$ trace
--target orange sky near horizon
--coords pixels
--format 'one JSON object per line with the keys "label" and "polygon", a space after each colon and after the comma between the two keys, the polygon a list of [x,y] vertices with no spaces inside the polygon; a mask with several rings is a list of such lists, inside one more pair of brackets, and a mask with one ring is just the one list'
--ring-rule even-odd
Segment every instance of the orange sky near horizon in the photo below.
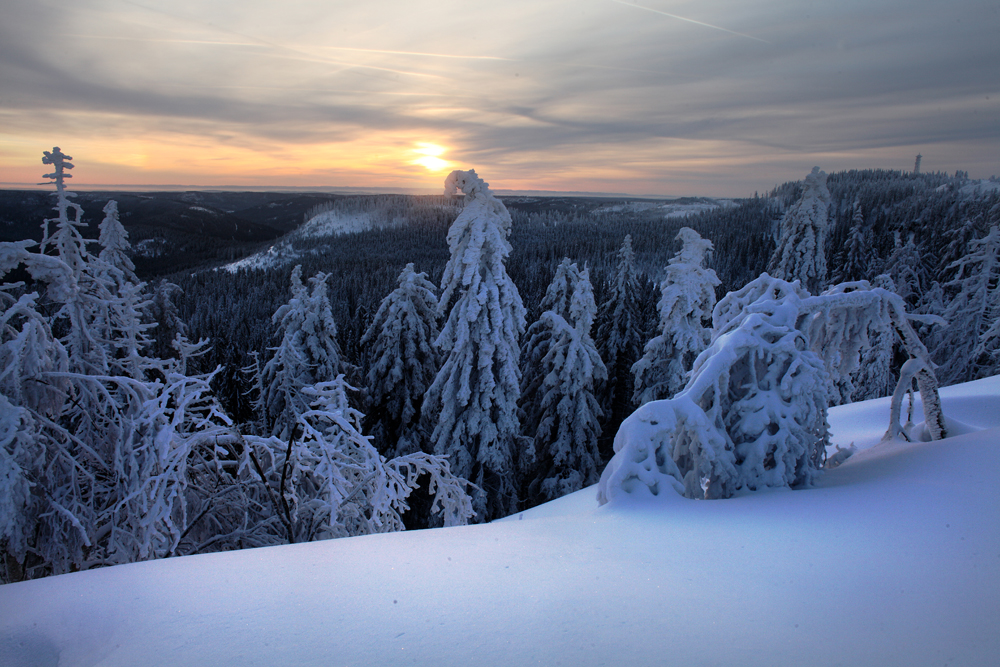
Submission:
{"label": "orange sky near horizon", "polygon": [[471,5],[457,0],[381,0],[371,3],[289,0],[280,6],[258,0],[179,0],[162,7],[139,0],[39,0],[6,6],[0,41],[0,188],[41,183],[41,153],[57,145],[75,159],[74,187],[183,185],[193,187],[375,187],[437,192],[450,169],[474,169],[496,189],[606,192],[663,195],[747,196],[805,176],[815,164],[828,172],[868,168],[910,170],[918,152],[925,171],[968,171],[974,179],[1000,173],[1000,81],[996,76],[1000,7],[972,0],[947,4],[878,0],[820,5],[784,0],[748,4],[737,0],[563,0]]}

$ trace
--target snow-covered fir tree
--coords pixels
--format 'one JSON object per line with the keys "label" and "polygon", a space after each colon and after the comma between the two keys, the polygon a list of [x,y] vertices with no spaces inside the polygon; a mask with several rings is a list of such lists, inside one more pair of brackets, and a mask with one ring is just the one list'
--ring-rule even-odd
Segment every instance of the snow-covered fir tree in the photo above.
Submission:
{"label": "snow-covered fir tree", "polygon": [[534,361],[526,367],[524,394],[522,399],[533,447],[530,464],[521,467],[527,471],[523,485],[525,493],[524,506],[529,507],[571,493],[597,481],[601,458],[598,448],[601,410],[595,395],[595,385],[605,378],[606,372],[590,333],[596,313],[596,306],[588,273],[565,259],[560,265],[546,295],[542,308],[548,307],[530,329],[525,354]]}
{"label": "snow-covered fir tree", "polygon": [[371,324],[360,341],[361,346],[370,346],[371,365],[367,377],[372,407],[369,422],[377,425],[375,437],[380,450],[398,455],[407,454],[422,450],[420,418],[424,396],[433,382],[440,364],[440,356],[434,343],[439,334],[436,289],[424,273],[417,273],[410,262],[399,276],[398,286],[382,303]]}
{"label": "snow-covered fir tree", "polygon": [[961,224],[943,233],[944,238],[947,242],[937,260],[939,265],[938,272],[942,283],[946,283],[954,279],[960,265],[955,263],[964,257],[968,251],[971,242],[985,234],[987,227],[983,223],[981,216],[966,217]]}
{"label": "snow-covered fir tree", "polygon": [[646,344],[643,357],[631,368],[634,379],[633,403],[639,406],[647,402],[671,397],[683,388],[687,380],[686,376],[696,358],[711,340],[711,315],[716,302],[715,289],[720,282],[714,271],[703,266],[713,248],[711,241],[704,239],[692,229],[683,227],[677,236],[683,247],[669,262],[666,278],[661,282],[661,298],[658,305],[660,316],[660,334]]}
{"label": "snow-covered fir tree", "polygon": [[[868,331],[869,346],[861,352],[861,361],[851,380],[854,388],[850,400],[857,401],[890,396],[897,382],[897,377],[894,368],[894,361],[896,346],[896,337],[893,331],[882,328],[879,322],[873,322],[873,328]],[[895,293],[896,289],[891,277],[886,274],[880,274],[872,280],[873,286]]]}
{"label": "snow-covered fir tree", "polygon": [[600,355],[606,366],[608,377],[602,389],[601,403],[605,416],[604,434],[609,438],[613,436],[622,420],[632,409],[632,367],[642,354],[642,341],[645,335],[639,300],[639,276],[636,266],[631,236],[627,234],[618,253],[618,265],[610,283],[606,300],[599,306],[596,338]]}
{"label": "snow-covered fir tree", "polygon": [[909,437],[899,422],[902,397],[915,377],[920,387],[929,438],[941,439],[947,435],[932,364],[927,351],[908,323],[904,303],[898,295],[862,282],[842,284],[814,297],[799,286],[764,274],[743,288],[724,297],[714,309],[713,343],[697,358],[690,382],[675,398],[645,404],[624,422],[615,440],[615,455],[601,476],[598,500],[604,504],[620,493],[647,492],[657,495],[671,488],[691,498],[725,498],[742,489],[809,484],[822,464],[829,439],[826,411],[830,400],[838,391],[836,384],[855,370],[869,330],[894,328],[910,356],[903,369],[893,400],[887,437]]}
{"label": "snow-covered fir tree", "polygon": [[302,388],[303,401],[291,407],[296,424],[281,437],[245,436],[240,472],[243,483],[254,496],[253,506],[263,508],[256,522],[274,538],[271,543],[286,541],[290,543],[404,530],[402,515],[408,510],[407,498],[416,487],[421,476],[427,476],[433,500],[431,511],[442,514],[444,525],[464,525],[473,515],[471,500],[465,490],[468,481],[452,474],[446,458],[418,452],[390,459],[384,458],[361,432],[362,414],[351,406],[347,395],[352,390],[342,374],[333,379]]}
{"label": "snow-covered fir tree", "polygon": [[787,281],[799,280],[803,287],[814,293],[825,287],[827,278],[826,251],[826,242],[829,231],[829,209],[831,197],[827,185],[827,175],[815,166],[805,180],[801,199],[788,210],[782,220],[777,246],[769,261],[768,272],[775,277]]}
{"label": "snow-covered fir tree", "polygon": [[487,184],[472,171],[453,171],[446,180],[446,195],[461,190],[466,196],[465,206],[449,230],[448,239],[451,256],[443,274],[439,314],[448,315],[437,343],[446,358],[425,398],[424,417],[432,427],[431,445],[435,454],[448,456],[455,474],[475,483],[474,506],[478,520],[487,521],[512,513],[517,500],[512,476],[516,465],[515,439],[520,431],[516,404],[520,392],[519,339],[525,328],[525,310],[517,290],[503,265],[511,250],[508,240],[512,220],[505,206],[490,191]]}
{"label": "snow-covered fir tree", "polygon": [[187,337],[187,326],[181,317],[175,301],[184,292],[177,284],[161,279],[154,285],[146,310],[146,319],[155,325],[150,334],[153,356],[164,359],[179,355],[172,344],[178,335]]}
{"label": "snow-covered fir tree", "polygon": [[169,555],[174,552],[193,519],[187,513],[188,499],[201,491],[192,481],[192,470],[215,456],[209,440],[223,431],[228,422],[211,397],[209,377],[188,375],[185,361],[198,347],[178,341],[184,349],[178,362],[146,357],[138,319],[142,287],[132,282],[119,267],[90,253],[80,231],[82,209],[70,203],[64,180],[72,160],[56,147],[42,162],[54,165],[57,217],[46,221],[42,244],[26,241],[0,244],[0,276],[22,267],[34,279],[29,293],[21,283],[4,283],[0,296],[0,387],[2,411],[0,467],[6,471],[0,494],[6,513],[0,547],[4,552],[3,579],[11,580]]}
{"label": "snow-covered fir tree", "polygon": [[[520,403],[523,414],[521,420],[522,432],[531,438],[537,429],[541,416],[541,410],[538,392],[550,370],[542,364],[555,338],[551,318],[539,317],[526,331],[521,350],[521,376],[522,382]],[[559,264],[540,305],[541,313],[550,312],[557,314],[566,321],[570,321],[570,306],[574,292],[581,278],[579,267],[565,257]]]}
{"label": "snow-covered fir tree", "polygon": [[310,287],[302,283],[300,265],[294,268],[291,275],[291,299],[274,313],[272,320],[281,332],[281,341],[262,370],[259,412],[264,420],[265,431],[277,435],[295,425],[297,415],[305,412],[306,406],[303,388],[331,380],[344,372],[345,367],[336,338],[337,330],[327,293],[326,274],[320,273],[309,279]]}
{"label": "snow-covered fir tree", "polygon": [[945,384],[970,380],[990,373],[997,367],[994,352],[998,326],[995,322],[1000,314],[1000,228],[992,226],[984,238],[970,240],[965,256],[955,261],[950,268],[956,272],[956,277],[945,286],[954,295],[946,307],[944,317],[949,324],[940,331],[935,344],[936,357],[939,363],[939,374]]}
{"label": "snow-covered fir tree", "polygon": [[910,309],[915,309],[919,304],[928,282],[928,272],[913,233],[908,234],[906,243],[902,242],[900,234],[896,232],[894,236],[894,250],[884,264],[883,271],[891,277],[896,288],[896,292],[902,297]]}
{"label": "snow-covered fir tree", "polygon": [[845,282],[869,279],[873,257],[871,233],[866,224],[860,202],[856,200],[854,207],[847,243],[842,254],[842,260],[835,272],[835,282]]}
{"label": "snow-covered fir tree", "polygon": [[134,273],[135,267],[129,255],[131,248],[128,233],[120,223],[117,202],[112,200],[104,207],[105,219],[101,222],[99,241],[102,248],[98,258],[122,272],[126,280],[134,283],[139,282]]}

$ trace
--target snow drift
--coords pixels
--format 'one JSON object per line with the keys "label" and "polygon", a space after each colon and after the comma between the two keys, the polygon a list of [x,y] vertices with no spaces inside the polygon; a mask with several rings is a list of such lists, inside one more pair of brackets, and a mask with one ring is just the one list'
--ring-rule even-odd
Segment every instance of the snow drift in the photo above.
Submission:
{"label": "snow drift", "polygon": [[824,471],[812,489],[766,491],[719,501],[692,501],[671,493],[644,499],[624,496],[598,509],[594,486],[494,524],[380,535],[137,563],[0,587],[0,665],[471,665],[812,665],[958,665],[973,667],[995,664],[1000,641],[1000,486],[995,482],[1000,463],[1000,377],[942,389],[945,413],[966,432],[941,441],[881,443],[889,407],[888,398],[830,409],[832,443],[861,450],[835,470]]}

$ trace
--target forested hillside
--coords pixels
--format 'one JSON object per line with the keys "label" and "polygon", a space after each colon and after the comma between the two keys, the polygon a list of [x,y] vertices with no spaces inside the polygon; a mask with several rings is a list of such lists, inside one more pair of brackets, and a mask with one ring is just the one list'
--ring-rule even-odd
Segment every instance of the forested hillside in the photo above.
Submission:
{"label": "forested hillside", "polygon": [[[938,386],[995,374],[1000,363],[1000,183],[952,175],[881,171],[819,172],[746,200],[669,202],[495,196],[474,172],[453,172],[446,197],[370,196],[304,200],[265,195],[236,200],[223,193],[131,197],[108,205],[67,192],[62,178],[71,158],[54,149],[55,218],[38,193],[5,195],[20,213],[40,216],[36,229],[0,246],[4,420],[0,434],[8,477],[0,489],[5,581],[141,559],[497,518],[596,483],[621,424],[642,402],[709,389],[677,413],[679,426],[712,416],[701,432],[732,455],[731,469],[708,472],[681,452],[676,464],[658,460],[692,497],[724,497],[746,487],[808,484],[824,461],[826,406],[893,393],[916,377],[930,405]],[[753,417],[762,399],[741,379],[747,371],[771,399],[789,406],[781,418]],[[809,378],[775,388],[766,373],[805,367]],[[751,433],[759,452],[743,446]],[[3,230],[16,237],[22,221]]]}

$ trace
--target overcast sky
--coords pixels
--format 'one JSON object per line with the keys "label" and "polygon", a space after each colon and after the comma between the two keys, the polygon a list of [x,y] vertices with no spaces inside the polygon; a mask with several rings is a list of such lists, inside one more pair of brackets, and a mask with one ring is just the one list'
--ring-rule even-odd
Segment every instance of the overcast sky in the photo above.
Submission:
{"label": "overcast sky", "polygon": [[0,0],[0,183],[39,182],[42,151],[57,145],[76,159],[75,184],[379,186],[439,189],[449,169],[474,168],[495,188],[743,196],[804,177],[815,164],[829,172],[853,168],[912,169],[915,155],[922,152],[924,171],[966,169],[974,178],[1000,174],[1000,3],[995,0],[852,0],[826,1],[760,0],[502,0],[495,2],[436,0],[71,0]]}

